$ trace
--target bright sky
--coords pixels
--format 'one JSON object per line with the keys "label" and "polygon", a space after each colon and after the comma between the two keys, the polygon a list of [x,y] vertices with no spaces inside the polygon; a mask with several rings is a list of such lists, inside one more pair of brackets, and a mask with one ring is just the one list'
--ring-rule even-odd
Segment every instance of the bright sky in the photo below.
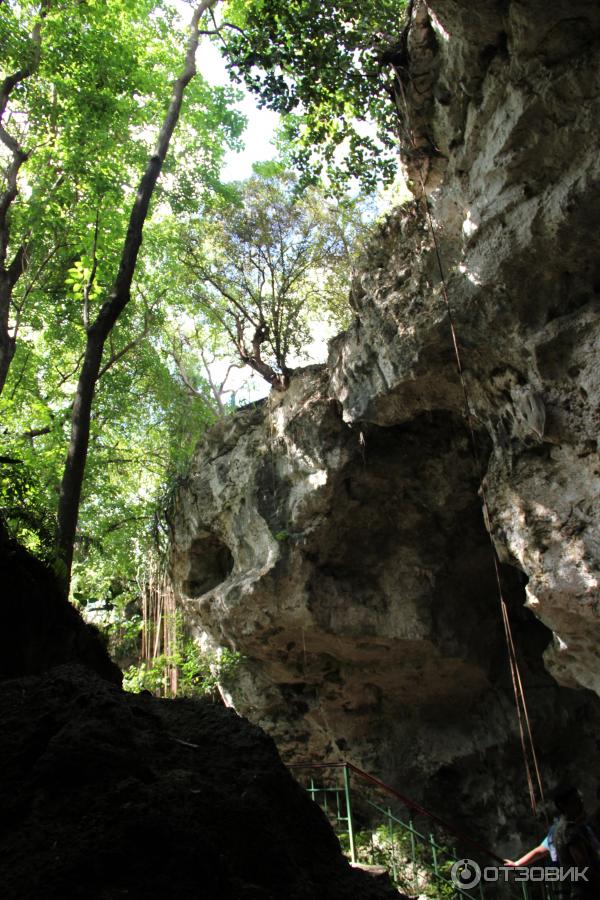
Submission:
{"label": "bright sky", "polygon": [[[252,175],[252,163],[272,158],[276,153],[271,143],[279,120],[279,115],[269,110],[257,108],[255,98],[243,89],[244,98],[238,107],[249,121],[244,135],[245,149],[240,153],[228,152],[223,173],[223,180],[227,181],[244,179]],[[227,85],[231,83],[222,58],[217,48],[207,40],[199,49],[197,61],[198,67],[208,82],[214,85]]]}
{"label": "bright sky", "polygon": [[[222,176],[224,181],[240,180],[251,176],[253,163],[271,159],[276,153],[271,143],[278,125],[279,115],[267,109],[259,110],[256,105],[256,99],[240,85],[234,85],[245,95],[237,108],[246,116],[248,124],[244,135],[245,149],[240,153],[229,152],[226,157]],[[204,38],[197,53],[197,68],[209,83],[215,85],[230,85],[231,82],[222,57],[218,49],[208,38]],[[183,0],[172,0],[173,5],[178,11],[184,26],[189,23],[191,16],[191,6]]]}

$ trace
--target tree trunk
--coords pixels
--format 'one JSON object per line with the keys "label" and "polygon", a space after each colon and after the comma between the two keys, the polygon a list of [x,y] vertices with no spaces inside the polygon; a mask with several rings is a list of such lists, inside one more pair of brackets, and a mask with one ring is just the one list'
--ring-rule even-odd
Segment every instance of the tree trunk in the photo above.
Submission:
{"label": "tree trunk", "polygon": [[14,337],[10,334],[9,327],[9,320],[10,304],[12,293],[12,288],[8,272],[0,270],[0,394],[2,393],[8,373],[9,368],[15,352],[16,343]]}
{"label": "tree trunk", "polygon": [[142,240],[143,227],[148,214],[149,204],[166,156],[171,138],[179,117],[185,89],[196,73],[195,56],[199,41],[199,23],[202,15],[219,0],[203,0],[195,9],[192,19],[185,63],[181,74],[173,85],[171,100],[160,132],[155,153],[149,160],[141,180],[131,213],[118,271],[111,294],[102,306],[94,323],[88,328],[85,355],[78,383],[72,417],[70,442],[60,490],[57,530],[57,560],[65,592],[69,589],[76,531],[89,442],[90,425],[94,393],[100,370],[104,345],[107,338],[130,299],[132,283]]}
{"label": "tree trunk", "polygon": [[10,365],[14,356],[16,345],[15,341],[10,335],[5,339],[4,333],[0,338],[0,394],[3,391]]}
{"label": "tree trunk", "polygon": [[10,161],[4,173],[6,187],[0,198],[0,395],[4,387],[11,362],[14,356],[16,344],[16,334],[10,335],[9,324],[13,290],[18,279],[25,270],[27,263],[27,244],[23,241],[9,266],[7,262],[11,235],[10,218],[11,207],[18,195],[18,178],[21,167],[28,159],[29,153],[23,150],[18,141],[5,130],[3,120],[10,97],[14,89],[37,71],[40,59],[41,41],[41,24],[46,15],[50,5],[49,0],[43,0],[40,7],[39,19],[34,26],[30,37],[34,50],[33,56],[30,64],[7,76],[0,85],[0,141],[7,149],[10,154]]}
{"label": "tree trunk", "polygon": [[89,442],[92,405],[103,353],[105,337],[95,324],[88,331],[84,360],[79,377],[72,415],[69,447],[60,489],[59,507],[57,527],[57,542],[59,573],[67,593],[69,587],[77,522]]}

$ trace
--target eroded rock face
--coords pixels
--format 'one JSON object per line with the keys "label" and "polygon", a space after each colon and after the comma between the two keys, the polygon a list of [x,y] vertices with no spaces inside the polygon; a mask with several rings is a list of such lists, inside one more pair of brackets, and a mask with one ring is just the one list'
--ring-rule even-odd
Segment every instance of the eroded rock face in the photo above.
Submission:
{"label": "eroded rock face", "polygon": [[[403,147],[416,187],[436,188],[444,171],[443,186],[429,199],[439,227],[438,237],[474,417],[495,445],[485,479],[498,552],[528,576],[528,604],[557,635],[546,655],[547,665],[561,683],[599,689],[598,533],[599,317],[600,265],[598,250],[600,159],[598,152],[600,10],[592,3],[486,3],[476,5],[446,0],[415,3],[412,52],[397,103],[412,132],[429,133],[429,155],[417,165],[411,145]],[[359,322],[333,344],[330,366],[335,394],[343,401],[345,420],[394,424],[422,409],[460,410],[464,402],[451,366],[446,308],[440,296],[439,271],[424,216],[408,211],[389,223],[379,251],[353,290]]]}
{"label": "eroded rock face", "polygon": [[[217,428],[198,451],[187,485],[178,495],[173,520],[173,572],[187,613],[203,643],[236,647],[249,659],[231,701],[271,732],[287,755],[328,758],[346,755],[437,805],[500,821],[525,810],[513,784],[523,782],[489,539],[481,512],[481,488],[487,495],[492,535],[502,566],[503,591],[510,607],[539,748],[548,781],[570,773],[592,784],[597,750],[600,681],[598,593],[598,370],[600,167],[596,124],[600,119],[600,8],[590,2],[468,2],[464,0],[415,0],[397,100],[407,136],[402,150],[418,196],[427,191],[459,347],[478,459],[473,459],[436,252],[422,197],[389,216],[352,287],[355,323],[332,342],[328,365],[298,373],[287,394],[240,413]],[[194,542],[207,536],[232,556],[232,570],[202,595],[188,591]]]}
{"label": "eroded rock face", "polygon": [[[289,391],[225,421],[211,433],[194,462],[186,488],[179,495],[174,522],[173,569],[188,621],[205,647],[231,646],[247,658],[228,701],[274,736],[287,760],[335,760],[347,756],[440,810],[452,808],[454,816],[475,815],[482,828],[488,820],[508,820],[511,798],[497,789],[522,776],[491,550],[477,494],[478,480],[465,425],[458,412],[421,412],[400,425],[345,424],[340,404],[331,398],[327,369],[314,368],[294,378]],[[524,578],[507,566],[503,575],[526,682],[535,699],[533,720],[544,761],[555,778],[568,766],[588,769],[597,751],[598,705],[588,693],[558,688],[540,660],[550,634],[524,608]],[[228,547],[234,561],[230,575],[201,597],[186,592],[192,570],[198,575],[197,535],[214,534],[214,546]],[[207,573],[215,571],[212,551],[206,558]],[[568,744],[575,733],[577,754]]]}

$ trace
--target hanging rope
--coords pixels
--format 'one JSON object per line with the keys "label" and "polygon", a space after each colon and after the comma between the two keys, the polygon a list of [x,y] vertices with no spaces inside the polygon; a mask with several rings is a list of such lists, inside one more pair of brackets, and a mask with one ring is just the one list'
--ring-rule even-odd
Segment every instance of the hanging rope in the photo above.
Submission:
{"label": "hanging rope", "polygon": [[[416,165],[428,226],[430,231],[440,278],[442,296],[448,318],[456,365],[462,391],[466,422],[468,427],[472,450],[480,481],[480,491],[491,549],[511,676],[521,745],[532,812],[537,816],[536,782],[541,802],[545,800],[544,791],[525,693],[518,662],[507,605],[504,598],[498,558],[491,532],[491,519],[485,486],[483,468],[478,449],[472,417],[469,390],[465,379],[455,322],[450,301],[446,276],[421,167]],[[410,113],[402,79],[397,67],[393,67],[405,111],[407,131],[413,150],[419,152],[415,136],[411,126]]]}

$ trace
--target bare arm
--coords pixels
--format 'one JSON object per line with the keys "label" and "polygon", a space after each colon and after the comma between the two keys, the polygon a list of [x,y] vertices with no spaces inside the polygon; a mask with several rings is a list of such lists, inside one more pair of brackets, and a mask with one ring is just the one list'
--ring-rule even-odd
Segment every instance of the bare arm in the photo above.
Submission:
{"label": "bare arm", "polygon": [[525,866],[542,858],[549,854],[548,848],[541,844],[529,851],[519,859],[515,861],[509,860],[504,860],[505,866],[518,867]]}

